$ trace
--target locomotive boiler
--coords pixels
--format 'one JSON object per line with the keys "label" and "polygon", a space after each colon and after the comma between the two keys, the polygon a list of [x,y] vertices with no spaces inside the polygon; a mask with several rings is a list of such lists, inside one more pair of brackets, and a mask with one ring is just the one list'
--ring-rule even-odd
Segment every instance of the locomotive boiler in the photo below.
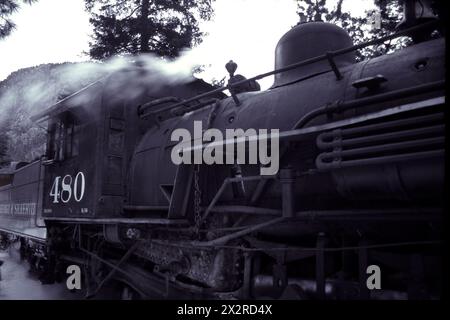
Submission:
{"label": "locomotive boiler", "polygon": [[[439,27],[435,22],[418,23],[396,34],[355,46],[347,32],[335,25],[322,22],[300,24],[286,33],[277,44],[274,71],[249,79],[235,74],[237,66],[232,60],[226,65],[231,78],[226,88],[215,88],[195,78],[186,83],[138,83],[147,90],[130,98],[125,87],[117,87],[117,80],[141,68],[135,65],[98,81],[35,116],[35,121],[48,121],[47,154],[31,166],[41,170],[34,181],[36,199],[3,197],[0,223],[4,231],[13,231],[18,237],[29,238],[28,233],[15,222],[20,216],[12,208],[22,203],[35,203],[34,214],[45,222],[32,227],[45,227],[47,252],[45,275],[50,280],[62,266],[75,263],[84,266],[88,297],[97,293],[107,281],[116,281],[122,286],[127,297],[278,299],[438,298],[441,290],[440,247],[444,190],[444,127],[445,39],[424,37]],[[208,147],[208,142],[194,136],[195,123],[222,133],[230,129],[240,132],[232,141],[214,141],[219,151],[230,145],[244,144],[246,159],[250,158],[249,144],[262,138],[253,134],[259,130],[279,130],[266,142],[269,150],[279,161],[279,171],[269,175],[261,175],[261,163],[251,163],[233,158],[230,163],[173,163],[172,154],[179,141],[173,139],[173,132],[180,128],[192,133],[192,144],[180,151],[190,157]],[[393,53],[356,63],[356,50],[391,40],[400,36],[412,36],[418,43]],[[383,286],[371,291],[367,285],[368,267],[374,265],[382,270]],[[9,173],[11,178],[0,191],[10,195],[16,192],[14,184],[26,167]],[[274,85],[269,89],[261,92],[256,80],[274,74]],[[137,80],[130,78],[129,86],[137,86]]]}

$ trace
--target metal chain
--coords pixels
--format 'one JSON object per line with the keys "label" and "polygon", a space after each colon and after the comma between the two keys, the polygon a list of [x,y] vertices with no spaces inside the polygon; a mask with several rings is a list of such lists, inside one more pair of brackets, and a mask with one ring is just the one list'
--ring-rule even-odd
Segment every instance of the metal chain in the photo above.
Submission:
{"label": "metal chain", "polygon": [[200,165],[195,165],[194,170],[194,220],[195,224],[194,229],[195,234],[198,236],[201,225],[201,190],[199,185],[199,181]]}
{"label": "metal chain", "polygon": [[[202,195],[199,182],[200,167],[197,163],[194,168],[194,220],[195,224],[194,227],[194,231],[197,237],[198,237],[201,226],[202,221],[201,208],[201,195]],[[212,123],[215,119],[217,115],[217,112],[220,107],[220,100],[216,100],[215,104],[210,112],[206,121],[206,129],[210,128]],[[203,134],[205,130],[203,127]]]}

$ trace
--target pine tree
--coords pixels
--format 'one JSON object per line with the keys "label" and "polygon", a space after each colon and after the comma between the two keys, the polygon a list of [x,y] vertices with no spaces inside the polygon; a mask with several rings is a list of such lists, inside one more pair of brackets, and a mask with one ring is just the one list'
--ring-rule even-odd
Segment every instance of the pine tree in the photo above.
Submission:
{"label": "pine tree", "polygon": [[[373,29],[369,31],[369,36],[364,40],[369,41],[378,38],[393,34],[397,31],[397,26],[400,22],[403,16],[402,7],[399,1],[394,0],[373,0],[378,10],[379,16],[381,20],[380,22],[381,28],[377,29]],[[412,42],[410,38],[406,37],[403,37],[391,40],[377,46],[365,48],[363,51],[365,56],[370,57],[374,57],[389,53],[410,45]]]}
{"label": "pine tree", "polygon": [[9,117],[4,115],[0,118],[0,168],[4,166],[8,163],[10,159],[9,158],[8,146],[10,142],[9,138],[8,133],[10,129],[10,124]]}
{"label": "pine tree", "polygon": [[189,48],[201,42],[202,33],[199,29],[199,21],[211,19],[213,11],[211,3],[214,0],[132,0],[128,1],[120,0],[85,0],[86,8],[91,14],[90,22],[94,28],[94,32],[90,46],[89,55],[94,59],[102,60],[118,54],[121,55],[145,53],[150,52],[160,56],[172,58],[178,56],[183,48]]}
{"label": "pine tree", "polygon": [[11,15],[17,11],[20,7],[20,2],[30,4],[37,0],[0,0],[0,39],[9,36],[16,27],[14,23],[10,18]]}

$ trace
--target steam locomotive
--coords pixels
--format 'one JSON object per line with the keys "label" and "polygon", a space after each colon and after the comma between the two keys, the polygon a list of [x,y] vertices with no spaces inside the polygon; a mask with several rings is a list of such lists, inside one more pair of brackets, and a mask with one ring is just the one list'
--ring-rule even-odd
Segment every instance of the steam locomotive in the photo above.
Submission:
{"label": "steam locomotive", "polygon": [[[355,46],[346,31],[333,24],[318,22],[300,24],[283,35],[276,48],[275,70],[250,79],[235,74],[237,64],[227,63],[231,81],[223,88],[215,88],[199,79],[177,84],[138,83],[146,90],[133,98],[116,85],[116,79],[140,68],[136,65],[103,78],[33,117],[48,124],[47,153],[41,160],[29,164],[16,163],[0,172],[0,232],[10,238],[20,239],[23,254],[30,256],[45,252],[39,261],[45,281],[52,281],[72,263],[82,267],[88,297],[94,295],[109,281],[120,284],[122,297],[131,298],[234,299],[318,299],[439,298],[441,290],[441,243],[444,188],[444,128],[445,38],[428,39],[422,35],[436,29],[436,23],[417,21],[399,33]],[[269,175],[261,175],[261,163],[251,164],[235,160],[232,164],[173,163],[171,153],[178,142],[171,139],[172,132],[181,127],[193,133],[195,121],[224,133],[226,129],[242,129],[246,151],[251,140],[261,138],[244,134],[250,129],[279,129],[279,172]],[[418,43],[393,53],[357,63],[354,52],[369,45],[378,45],[401,36],[412,36]],[[368,284],[370,266],[378,267],[381,273],[381,287],[371,288]],[[274,84],[269,90],[260,91],[256,80],[274,74]],[[201,149],[206,148],[206,141],[192,141]],[[183,152],[192,155],[194,149],[186,148]],[[231,142],[217,141],[222,147]],[[270,143],[271,153],[277,150]],[[238,144],[238,137],[230,143]]]}

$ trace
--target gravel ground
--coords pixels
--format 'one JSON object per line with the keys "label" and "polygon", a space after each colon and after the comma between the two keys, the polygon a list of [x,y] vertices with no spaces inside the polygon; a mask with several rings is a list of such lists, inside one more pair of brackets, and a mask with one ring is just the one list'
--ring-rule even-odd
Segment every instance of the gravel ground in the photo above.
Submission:
{"label": "gravel ground", "polygon": [[83,299],[83,296],[81,292],[70,292],[65,286],[65,282],[48,285],[42,285],[35,275],[30,273],[28,263],[24,261],[20,261],[20,257],[17,248],[11,247],[5,251],[0,251],[0,260],[4,261],[4,265],[0,267],[1,276],[0,285],[0,300],[66,300]]}

